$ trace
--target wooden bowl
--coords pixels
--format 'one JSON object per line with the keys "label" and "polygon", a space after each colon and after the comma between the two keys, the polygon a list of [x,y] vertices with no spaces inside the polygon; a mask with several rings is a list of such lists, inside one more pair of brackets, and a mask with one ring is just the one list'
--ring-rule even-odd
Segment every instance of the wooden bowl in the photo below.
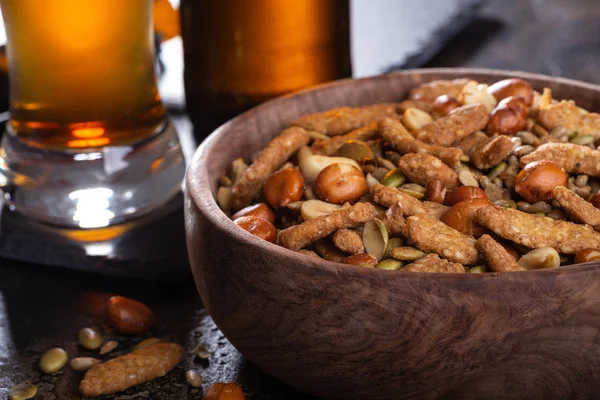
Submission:
{"label": "wooden bowl", "polygon": [[326,399],[360,400],[441,398],[508,399],[592,398],[600,388],[600,271],[598,262],[551,270],[512,273],[464,274],[416,274],[363,268],[310,258],[258,239],[234,225],[214,201],[218,180],[236,157],[248,158],[267,144],[296,116],[342,106],[356,106],[402,99],[413,86],[425,81],[466,77],[489,83],[508,77],[523,77],[538,90],[550,86],[555,98],[572,99],[589,110],[600,110],[600,89],[595,85],[533,74],[477,69],[435,69],[408,71],[358,80],[343,80],[270,101],[230,121],[212,134],[197,151],[187,174],[186,219],[187,243],[196,284],[206,308],[224,334],[248,359],[272,375],[304,391]]}

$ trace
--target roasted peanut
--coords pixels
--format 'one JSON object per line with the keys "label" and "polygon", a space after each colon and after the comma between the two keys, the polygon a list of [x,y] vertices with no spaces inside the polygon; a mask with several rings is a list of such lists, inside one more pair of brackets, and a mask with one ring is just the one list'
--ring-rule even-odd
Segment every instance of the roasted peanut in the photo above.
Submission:
{"label": "roasted peanut", "polygon": [[404,113],[402,118],[402,122],[405,127],[411,132],[415,131],[434,121],[431,116],[427,112],[414,108],[408,108]]}
{"label": "roasted peanut", "polygon": [[113,296],[108,300],[107,311],[110,323],[119,333],[135,335],[144,333],[152,327],[155,321],[153,312],[144,304],[135,300],[120,296]]}
{"label": "roasted peanut", "polygon": [[354,160],[361,163],[374,159],[374,155],[372,150],[370,146],[366,143],[362,141],[354,140],[349,140],[343,145],[338,150],[336,154],[338,157],[342,157]]}
{"label": "roasted peanut", "polygon": [[576,253],[574,263],[577,264],[594,261],[600,260],[600,251],[596,249],[584,249],[577,252]]}
{"label": "roasted peanut", "polygon": [[446,188],[440,180],[431,180],[427,183],[425,195],[425,199],[429,201],[441,204],[444,203],[444,199],[446,194]]}
{"label": "roasted peanut", "polygon": [[516,97],[523,98],[526,105],[531,106],[533,102],[533,91],[531,85],[526,81],[516,78],[502,80],[495,83],[488,88],[488,92],[494,96],[498,102],[508,97]]}
{"label": "roasted peanut", "polygon": [[451,111],[456,108],[457,108],[461,105],[459,101],[454,97],[446,95],[441,95],[436,98],[433,103],[431,111],[431,116],[437,119],[446,116]]}
{"label": "roasted peanut", "polygon": [[363,254],[358,254],[347,257],[341,262],[343,263],[353,265],[370,268],[374,268],[377,263],[377,259],[371,255],[367,253],[361,253]]}
{"label": "roasted peanut", "polygon": [[488,92],[488,85],[484,84],[479,84],[475,81],[471,81],[465,85],[462,90],[458,100],[464,105],[475,104],[483,104],[487,109],[490,113],[496,106],[498,102],[495,97]]}
{"label": "roasted peanut", "polygon": [[245,217],[240,217],[233,221],[237,225],[253,235],[270,242],[275,243],[277,234],[276,229],[272,223],[263,219],[257,217],[251,216],[243,216]]}
{"label": "roasted peanut", "polygon": [[558,186],[566,186],[568,179],[566,172],[558,165],[551,161],[542,160],[529,163],[520,171],[516,177],[515,184],[515,189],[527,202],[532,203],[554,199],[554,188]]}
{"label": "roasted peanut", "polygon": [[243,208],[231,216],[231,219],[234,220],[241,217],[248,216],[253,216],[258,218],[263,219],[273,224],[276,218],[275,214],[271,209],[266,203],[260,203]]}
{"label": "roasted peanut", "polygon": [[349,164],[332,164],[321,171],[317,177],[314,186],[315,194],[324,201],[336,204],[342,204],[346,202],[352,203],[359,199],[369,188],[367,181],[361,170]]}
{"label": "roasted peanut", "polygon": [[264,194],[268,204],[275,208],[280,208],[292,202],[301,200],[304,188],[304,180],[299,171],[294,168],[287,168],[274,173],[269,177],[264,186]]}
{"label": "roasted peanut", "polygon": [[560,265],[560,257],[558,253],[554,248],[550,247],[544,247],[542,248],[535,249],[522,256],[518,261],[519,265],[528,269],[539,269],[558,268]]}
{"label": "roasted peanut", "polygon": [[344,157],[331,157],[316,155],[312,155],[310,156],[306,156],[299,160],[299,166],[303,177],[307,184],[312,184],[323,169],[332,164],[349,164],[354,166],[360,170],[360,165],[355,160]]}
{"label": "roasted peanut", "polygon": [[441,221],[447,225],[465,234],[478,237],[485,233],[485,228],[474,222],[475,212],[482,207],[492,206],[492,205],[487,198],[476,198],[474,199],[461,201],[455,204],[442,216]]}
{"label": "roasted peanut", "polygon": [[304,220],[307,220],[326,215],[334,211],[338,210],[341,206],[336,204],[329,203],[318,200],[307,200],[302,204],[301,211],[301,215]]}
{"label": "roasted peanut", "polygon": [[208,389],[202,400],[246,400],[242,390],[238,384],[232,383],[215,383]]}
{"label": "roasted peanut", "polygon": [[462,186],[448,191],[445,198],[444,203],[445,205],[452,206],[460,202],[465,200],[482,199],[489,199],[484,191],[477,187],[471,186]]}
{"label": "roasted peanut", "polygon": [[519,97],[508,97],[501,101],[495,109],[491,113],[489,121],[486,127],[486,132],[490,134],[513,135],[526,128],[527,121],[527,117],[529,110],[525,103],[525,100]]}

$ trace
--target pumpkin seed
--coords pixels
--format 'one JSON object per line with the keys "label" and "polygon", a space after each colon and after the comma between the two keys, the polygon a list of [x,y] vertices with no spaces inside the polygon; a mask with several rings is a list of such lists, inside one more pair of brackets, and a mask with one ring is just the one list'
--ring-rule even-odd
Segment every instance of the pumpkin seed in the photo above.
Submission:
{"label": "pumpkin seed", "polygon": [[383,256],[388,245],[389,235],[384,223],[378,219],[374,219],[373,221],[369,221],[364,225],[363,234],[363,241],[366,252],[374,257],[379,261]]}
{"label": "pumpkin seed", "polygon": [[370,188],[376,184],[380,183],[379,182],[372,174],[368,173],[366,176],[367,182]]}
{"label": "pumpkin seed", "polygon": [[201,387],[203,382],[202,378],[199,372],[195,370],[188,370],[186,373],[186,380],[191,387],[197,388]]}
{"label": "pumpkin seed", "polygon": [[388,258],[392,249],[397,247],[401,247],[404,243],[403,239],[395,237],[396,238],[390,238],[388,239],[388,243],[383,259]]}
{"label": "pumpkin seed", "polygon": [[544,247],[542,248],[534,249],[529,252],[521,257],[518,261],[519,265],[520,265],[528,269],[543,269],[558,268],[560,265],[560,257],[558,253],[554,248],[548,247]]}
{"label": "pumpkin seed", "polygon": [[593,135],[578,135],[571,139],[570,138],[570,142],[574,144],[583,145],[595,144],[596,139]]}
{"label": "pumpkin seed", "polygon": [[118,347],[118,342],[113,340],[106,342],[100,349],[99,354],[102,355],[106,354]]}
{"label": "pumpkin seed", "polygon": [[535,149],[533,146],[529,145],[521,145],[523,146],[519,146],[514,149],[514,154],[520,157],[524,156],[533,152]]}
{"label": "pumpkin seed", "polygon": [[343,157],[354,160],[360,163],[373,159],[374,155],[372,150],[366,142],[355,140],[349,140],[337,150],[336,156]]}
{"label": "pumpkin seed", "polygon": [[526,145],[538,146],[542,143],[538,137],[531,133],[526,131],[521,131],[516,134],[516,136],[521,138],[522,139],[522,143]]}
{"label": "pumpkin seed", "polygon": [[377,160],[378,165],[387,169],[392,170],[396,168],[396,166],[394,163],[387,159],[380,157],[378,157]]}
{"label": "pumpkin seed", "polygon": [[377,167],[372,173],[373,176],[380,181],[384,180],[383,179],[389,171],[388,169],[381,167]]}
{"label": "pumpkin seed", "polygon": [[500,174],[506,170],[508,166],[507,163],[503,162],[494,167],[491,172],[487,175],[488,180],[492,180],[499,176]]}
{"label": "pumpkin seed", "polygon": [[464,154],[460,157],[460,159],[459,160],[464,163],[466,163],[470,161],[470,157],[468,155]]}
{"label": "pumpkin seed", "polygon": [[379,263],[375,265],[375,268],[389,270],[398,270],[403,267],[403,263],[400,261],[392,259],[386,259],[379,262]]}
{"label": "pumpkin seed", "polygon": [[95,358],[89,357],[78,357],[70,360],[69,364],[71,368],[76,371],[85,371],[102,362],[100,360]]}
{"label": "pumpkin seed", "polygon": [[511,208],[516,209],[517,207],[516,203],[512,200],[508,200],[503,199],[495,201],[492,203],[494,204],[501,207],[507,208]]}
{"label": "pumpkin seed", "polygon": [[308,220],[322,216],[327,215],[341,208],[339,205],[335,204],[328,203],[320,200],[307,200],[302,204],[301,209],[301,215],[304,220]]}
{"label": "pumpkin seed", "polygon": [[134,351],[142,349],[153,345],[157,343],[163,342],[163,339],[157,338],[149,338],[140,342],[134,347]]}
{"label": "pumpkin seed", "polygon": [[50,374],[58,371],[63,368],[66,363],[68,359],[67,353],[61,348],[57,347],[49,350],[43,354],[39,362],[39,366],[41,370],[45,373]]}
{"label": "pumpkin seed", "polygon": [[384,185],[390,187],[397,187],[403,184],[405,180],[405,177],[404,177],[399,169],[393,169],[386,173],[381,182]]}
{"label": "pumpkin seed", "polygon": [[558,209],[552,209],[546,216],[555,220],[566,220],[566,216],[562,210]]}
{"label": "pumpkin seed", "polygon": [[102,346],[103,339],[101,335],[95,330],[91,328],[82,328],[79,332],[78,336],[81,346],[89,350],[96,350]]}
{"label": "pumpkin seed", "polygon": [[424,197],[424,193],[416,192],[416,191],[403,188],[399,188],[397,189],[409,195],[418,199],[423,199]]}
{"label": "pumpkin seed", "polygon": [[401,154],[394,151],[387,151],[386,150],[385,155],[393,164],[397,165],[398,162],[402,156]]}
{"label": "pumpkin seed", "polygon": [[411,247],[396,247],[391,250],[390,255],[392,257],[395,259],[405,261],[414,261],[425,256],[425,253],[415,248]]}
{"label": "pumpkin seed", "polygon": [[485,265],[479,265],[473,267],[468,270],[469,273],[483,273],[487,272],[487,269]]}
{"label": "pumpkin seed", "polygon": [[37,387],[29,382],[23,382],[14,386],[8,390],[8,400],[25,400],[33,398],[37,393]]}

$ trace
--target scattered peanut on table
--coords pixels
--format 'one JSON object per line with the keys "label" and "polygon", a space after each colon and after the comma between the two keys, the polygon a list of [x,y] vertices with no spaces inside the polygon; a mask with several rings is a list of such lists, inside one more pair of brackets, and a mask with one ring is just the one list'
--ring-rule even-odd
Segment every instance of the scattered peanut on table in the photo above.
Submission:
{"label": "scattered peanut on table", "polygon": [[[377,104],[363,107],[345,107],[301,116],[269,144],[249,166],[241,159],[234,160],[229,175],[224,175],[217,193],[217,201],[236,224],[256,236],[305,255],[362,267],[397,271],[462,273],[503,272],[553,268],[600,259],[600,187],[600,115],[578,107],[572,100],[554,100],[550,88],[533,87],[529,82],[515,78],[486,83],[464,78],[423,83],[410,91],[408,98],[398,103]],[[245,202],[232,202],[229,184],[233,183],[233,196]],[[254,182],[251,188],[236,183]]]}

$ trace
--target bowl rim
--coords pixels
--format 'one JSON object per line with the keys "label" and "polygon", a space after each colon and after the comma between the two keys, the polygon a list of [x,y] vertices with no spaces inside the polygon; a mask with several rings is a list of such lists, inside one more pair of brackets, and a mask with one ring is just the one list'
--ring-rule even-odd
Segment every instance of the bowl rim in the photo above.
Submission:
{"label": "bowl rim", "polygon": [[[479,68],[427,68],[423,69],[411,69],[363,78],[348,78],[325,83],[272,99],[245,112],[228,121],[212,132],[196,150],[187,168],[185,191],[203,217],[217,229],[231,238],[277,259],[282,257],[288,261],[282,264],[294,271],[310,269],[323,274],[343,275],[360,279],[371,278],[387,279],[396,272],[373,268],[367,268],[321,259],[313,258],[258,238],[238,227],[218,206],[211,190],[204,190],[212,186],[208,175],[207,158],[215,144],[221,137],[226,135],[229,127],[251,116],[261,109],[281,106],[291,99],[314,91],[331,89],[346,85],[351,81],[355,84],[362,84],[376,80],[388,80],[390,76],[418,74],[423,75],[448,74],[456,77],[481,74],[498,75],[498,77],[551,80],[557,83],[600,92],[600,86],[572,79],[520,71]],[[487,280],[507,279],[511,280],[544,276],[548,279],[554,279],[559,276],[586,273],[599,268],[600,260],[553,269],[531,270],[521,272],[517,274],[505,272],[492,272],[480,274],[422,273],[402,273],[403,279],[416,280],[426,279],[435,282],[444,281]]]}

